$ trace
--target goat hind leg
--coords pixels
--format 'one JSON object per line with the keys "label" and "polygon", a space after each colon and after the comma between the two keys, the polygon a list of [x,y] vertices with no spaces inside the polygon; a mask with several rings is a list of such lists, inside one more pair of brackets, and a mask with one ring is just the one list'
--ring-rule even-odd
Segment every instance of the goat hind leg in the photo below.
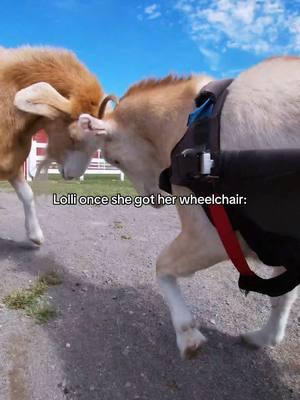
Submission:
{"label": "goat hind leg", "polygon": [[[267,322],[261,329],[247,333],[242,335],[242,338],[245,342],[253,347],[260,348],[266,346],[274,346],[280,343],[284,338],[289,315],[293,304],[297,297],[297,287],[289,292],[281,296],[277,297],[270,298],[271,302],[271,313]],[[274,269],[273,275],[276,276],[286,270],[278,267]]]}

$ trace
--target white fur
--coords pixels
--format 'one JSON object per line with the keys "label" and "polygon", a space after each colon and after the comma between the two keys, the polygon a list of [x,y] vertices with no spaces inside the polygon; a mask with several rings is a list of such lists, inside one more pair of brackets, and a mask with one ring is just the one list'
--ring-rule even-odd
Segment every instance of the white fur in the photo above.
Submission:
{"label": "white fur", "polygon": [[226,100],[222,111],[221,126],[222,149],[240,150],[245,149],[274,149],[290,147],[300,147],[299,123],[300,119],[300,82],[299,77],[300,63],[299,59],[289,60],[282,58],[277,58],[259,64],[240,75],[229,87],[229,94]]}
{"label": "white fur", "polygon": [[10,181],[11,184],[15,190],[24,207],[25,219],[25,226],[28,238],[33,242],[39,245],[43,243],[44,241],[43,233],[39,225],[38,219],[36,213],[35,205],[34,200],[33,193],[28,183],[22,178],[19,177]]}
{"label": "white fur", "polygon": [[[297,297],[297,288],[279,297],[271,298],[271,313],[265,325],[261,329],[241,335],[246,342],[255,347],[274,346],[280,343],[284,338],[289,316],[292,306],[295,301]],[[276,276],[286,270],[283,268],[274,268],[273,276]]]}
{"label": "white fur", "polygon": [[182,358],[189,358],[197,352],[201,345],[205,343],[206,339],[203,335],[197,328],[194,320],[183,299],[175,277],[167,276],[158,277],[158,283],[170,310],[172,320],[176,335],[177,344]]}

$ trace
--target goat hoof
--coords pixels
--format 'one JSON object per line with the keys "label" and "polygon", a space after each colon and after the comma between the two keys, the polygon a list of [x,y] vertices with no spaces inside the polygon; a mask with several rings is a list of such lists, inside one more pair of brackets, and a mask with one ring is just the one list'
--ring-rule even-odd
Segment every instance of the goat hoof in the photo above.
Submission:
{"label": "goat hoof", "polygon": [[195,328],[191,328],[177,335],[177,342],[180,352],[182,358],[188,360],[195,358],[198,354],[203,344],[207,341],[205,337],[202,335],[200,331]]}
{"label": "goat hoof", "polygon": [[38,245],[42,245],[44,242],[44,237],[42,232],[40,228],[39,230],[28,235],[29,240],[35,244]]}
{"label": "goat hoof", "polygon": [[195,343],[195,345],[188,347],[185,351],[182,356],[182,358],[186,360],[190,360],[197,357],[200,350],[200,345],[196,345]]}
{"label": "goat hoof", "polygon": [[283,337],[272,335],[270,333],[263,330],[259,330],[247,333],[241,335],[242,342],[250,347],[254,349],[259,349],[268,346],[272,347],[277,345],[278,344],[282,341]]}

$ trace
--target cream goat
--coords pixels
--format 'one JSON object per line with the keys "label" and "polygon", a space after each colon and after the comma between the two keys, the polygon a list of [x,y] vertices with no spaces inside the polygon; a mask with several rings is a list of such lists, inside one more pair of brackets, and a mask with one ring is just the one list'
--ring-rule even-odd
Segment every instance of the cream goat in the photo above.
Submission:
{"label": "cream goat", "polygon": [[[83,114],[79,121],[87,143],[96,142],[100,146],[107,161],[121,168],[131,180],[140,194],[148,195],[161,193],[158,184],[160,172],[170,164],[170,152],[185,132],[187,117],[194,108],[194,99],[201,87],[213,79],[205,76],[194,76],[186,79],[175,79],[171,77],[158,81],[152,80],[144,81],[130,88],[114,111],[101,120]],[[285,148],[300,148],[300,58],[292,57],[280,57],[267,60],[241,74],[231,85],[223,108],[221,120],[221,148],[231,150]],[[183,299],[177,281],[178,277],[191,275],[197,271],[207,268],[228,258],[215,228],[209,221],[201,206],[191,205],[177,205],[182,227],[180,234],[160,255],[157,261],[157,274],[158,282],[170,310],[180,352],[183,357],[193,357],[205,341]],[[277,298],[272,298],[272,308],[270,317],[265,326],[257,331],[245,334],[243,339],[256,346],[275,345],[283,339],[290,310],[296,296],[296,288],[293,291]],[[173,186],[173,193],[178,196],[186,196],[192,194],[188,188]],[[73,153],[73,163],[77,164],[78,158]],[[249,254],[249,249],[244,245],[246,254]],[[275,268],[277,274],[280,268]]]}

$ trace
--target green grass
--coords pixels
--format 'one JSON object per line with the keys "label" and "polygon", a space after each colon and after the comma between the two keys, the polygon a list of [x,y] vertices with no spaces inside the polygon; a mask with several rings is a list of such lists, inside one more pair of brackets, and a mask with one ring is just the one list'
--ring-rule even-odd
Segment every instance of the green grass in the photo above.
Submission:
{"label": "green grass", "polygon": [[33,303],[32,303],[30,307],[28,307],[27,311],[27,315],[35,319],[38,323],[42,324],[46,323],[51,319],[55,318],[57,315],[56,309],[52,306],[48,304],[43,301],[37,301]]}
{"label": "green grass", "polygon": [[53,306],[48,304],[43,297],[50,286],[58,285],[62,283],[62,280],[56,272],[49,272],[39,276],[37,280],[28,288],[15,291],[5,297],[3,301],[7,308],[17,310],[23,310],[29,316],[33,318],[40,323],[46,323],[52,318],[56,316],[56,311]]}
{"label": "green grass", "polygon": [[55,272],[53,271],[51,271],[40,275],[37,281],[38,282],[47,286],[47,287],[62,284],[62,278]]}
{"label": "green grass", "polygon": [[11,192],[14,191],[14,190],[10,184],[8,182],[4,181],[0,181],[0,192],[3,191],[7,192]]}
{"label": "green grass", "polygon": [[[119,193],[124,196],[128,195],[135,196],[137,193],[127,178],[122,182],[118,176],[100,175],[86,175],[84,181],[80,181],[79,179],[68,181],[63,180],[59,175],[49,175],[49,180],[36,180],[30,183],[34,192],[36,195],[57,193],[58,194],[62,194],[75,193],[79,195],[97,195],[101,196],[105,195],[110,197],[115,194]],[[11,191],[13,190],[7,182],[0,182],[0,191]]]}

